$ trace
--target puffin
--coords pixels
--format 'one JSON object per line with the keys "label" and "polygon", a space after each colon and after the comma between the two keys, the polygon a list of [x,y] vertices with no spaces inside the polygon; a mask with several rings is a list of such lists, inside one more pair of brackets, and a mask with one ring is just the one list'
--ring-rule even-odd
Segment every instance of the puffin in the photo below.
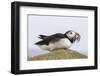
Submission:
{"label": "puffin", "polygon": [[79,43],[80,39],[80,34],[71,30],[68,31],[64,33],[56,33],[52,35],[49,36],[45,35],[39,35],[39,38],[42,39],[34,44],[38,46],[43,50],[46,50],[51,51],[55,49],[67,49],[71,47],[73,43],[75,43],[77,40]]}

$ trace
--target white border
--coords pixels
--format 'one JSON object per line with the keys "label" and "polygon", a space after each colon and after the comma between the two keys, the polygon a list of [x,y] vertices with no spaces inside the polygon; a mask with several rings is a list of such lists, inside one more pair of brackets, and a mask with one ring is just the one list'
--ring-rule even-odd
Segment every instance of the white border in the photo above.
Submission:
{"label": "white border", "polygon": [[[52,68],[68,67],[72,67],[85,66],[93,66],[94,64],[94,11],[86,10],[81,10],[65,9],[50,8],[34,7],[20,7],[20,70],[36,69]],[[88,16],[88,59],[80,59],[64,60],[57,60],[41,61],[27,61],[27,14],[34,14],[49,15],[55,15],[70,16]]]}

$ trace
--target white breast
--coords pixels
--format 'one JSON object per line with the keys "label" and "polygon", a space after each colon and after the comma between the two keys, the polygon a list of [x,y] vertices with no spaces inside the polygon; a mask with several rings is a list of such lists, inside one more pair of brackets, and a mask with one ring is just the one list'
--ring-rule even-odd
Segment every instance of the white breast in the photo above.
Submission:
{"label": "white breast", "polygon": [[72,45],[70,41],[66,38],[62,38],[64,39],[60,39],[58,42],[52,43],[49,44],[50,50],[61,48],[68,48]]}
{"label": "white breast", "polygon": [[68,48],[73,44],[66,38],[62,38],[64,39],[60,39],[59,41],[53,43],[49,43],[48,47],[47,45],[39,45],[40,48],[44,50],[51,50],[61,48]]}

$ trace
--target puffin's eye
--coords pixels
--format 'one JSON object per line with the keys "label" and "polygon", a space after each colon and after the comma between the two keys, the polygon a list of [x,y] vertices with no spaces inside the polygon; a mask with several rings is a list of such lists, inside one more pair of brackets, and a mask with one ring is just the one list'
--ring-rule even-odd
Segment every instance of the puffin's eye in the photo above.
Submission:
{"label": "puffin's eye", "polygon": [[72,34],[72,32],[69,33]]}

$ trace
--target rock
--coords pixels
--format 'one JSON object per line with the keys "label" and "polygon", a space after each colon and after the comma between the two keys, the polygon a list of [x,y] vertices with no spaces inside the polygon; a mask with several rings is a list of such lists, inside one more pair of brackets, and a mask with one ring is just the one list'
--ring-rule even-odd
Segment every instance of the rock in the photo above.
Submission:
{"label": "rock", "polygon": [[65,59],[79,59],[86,58],[88,57],[84,55],[80,53],[79,53],[74,50],[66,49],[68,50],[62,49],[54,49],[56,50],[52,50],[52,52],[46,54],[35,56],[34,56],[28,60],[59,60],[62,59],[60,60]]}

